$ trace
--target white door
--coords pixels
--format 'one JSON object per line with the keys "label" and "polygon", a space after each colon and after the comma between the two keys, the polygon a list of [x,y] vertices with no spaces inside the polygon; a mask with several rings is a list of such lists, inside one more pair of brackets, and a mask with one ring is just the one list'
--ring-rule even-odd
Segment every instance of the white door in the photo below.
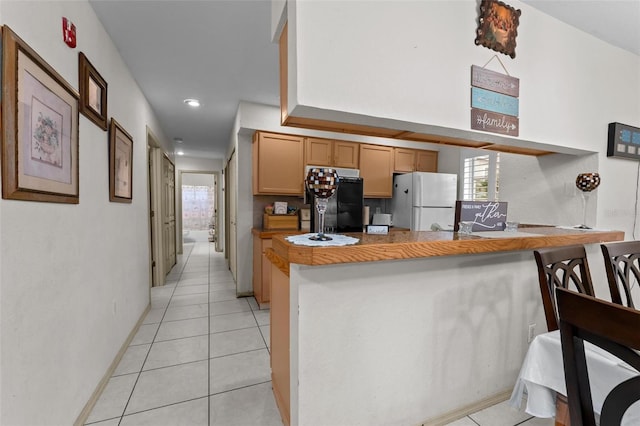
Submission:
{"label": "white door", "polygon": [[229,266],[233,278],[237,283],[237,255],[236,251],[237,245],[237,183],[237,175],[236,154],[234,150],[231,156],[228,166],[228,174],[229,186],[228,190],[229,204],[229,229]]}
{"label": "white door", "polygon": [[162,194],[163,240],[163,253],[165,270],[165,274],[169,273],[171,269],[176,263],[176,229],[175,206],[175,167],[167,157],[163,157],[163,190]]}

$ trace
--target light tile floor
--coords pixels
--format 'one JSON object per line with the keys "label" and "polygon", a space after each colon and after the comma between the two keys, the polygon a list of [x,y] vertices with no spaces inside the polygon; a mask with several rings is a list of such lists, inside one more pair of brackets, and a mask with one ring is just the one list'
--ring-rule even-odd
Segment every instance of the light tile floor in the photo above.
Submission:
{"label": "light tile floor", "polygon": [[[178,256],[178,263],[169,274],[166,286],[153,288],[151,292],[151,308],[87,420],[87,424],[98,426],[132,426],[136,425],[171,426],[205,426],[224,425],[257,426],[282,425],[271,390],[269,359],[269,310],[260,310],[254,298],[235,298],[235,286],[223,255],[214,251],[214,245],[205,240],[185,243],[183,255]],[[511,408],[504,402],[453,422],[449,426],[552,426],[551,419],[537,419]]]}

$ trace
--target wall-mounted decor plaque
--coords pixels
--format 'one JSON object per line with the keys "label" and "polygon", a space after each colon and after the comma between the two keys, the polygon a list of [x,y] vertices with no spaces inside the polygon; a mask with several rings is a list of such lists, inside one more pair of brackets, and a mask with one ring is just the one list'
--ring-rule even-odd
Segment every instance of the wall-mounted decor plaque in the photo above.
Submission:
{"label": "wall-mounted decor plaque", "polygon": [[639,128],[615,122],[608,125],[608,138],[607,157],[618,157],[636,160],[640,160],[640,128]]}
{"label": "wall-mounted decor plaque", "polygon": [[515,77],[490,70],[476,65],[472,65],[471,70],[471,82],[472,86],[481,88],[515,97],[519,97],[519,79]]}
{"label": "wall-mounted decor plaque", "polygon": [[473,222],[472,232],[483,231],[500,231],[504,230],[507,217],[507,202],[487,201],[456,201],[455,214],[454,229],[457,233],[459,226],[459,222],[464,221],[468,221]]}
{"label": "wall-mounted decor plaque", "polygon": [[479,109],[473,108],[471,110],[471,128],[475,130],[480,130],[495,133],[503,134],[511,136],[519,136],[519,118],[503,114],[499,114]]}

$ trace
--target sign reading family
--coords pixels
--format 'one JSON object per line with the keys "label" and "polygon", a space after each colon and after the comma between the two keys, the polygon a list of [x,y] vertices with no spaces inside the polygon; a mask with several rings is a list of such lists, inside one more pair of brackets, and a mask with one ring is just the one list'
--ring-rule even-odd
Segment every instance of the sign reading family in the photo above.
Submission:
{"label": "sign reading family", "polygon": [[454,231],[458,231],[458,224],[462,221],[466,221],[473,222],[472,232],[483,231],[503,231],[507,217],[507,202],[485,201],[456,201],[454,227]]}
{"label": "sign reading family", "polygon": [[473,65],[471,69],[471,129],[513,136],[519,136],[519,79],[508,75],[485,69],[485,68]]}

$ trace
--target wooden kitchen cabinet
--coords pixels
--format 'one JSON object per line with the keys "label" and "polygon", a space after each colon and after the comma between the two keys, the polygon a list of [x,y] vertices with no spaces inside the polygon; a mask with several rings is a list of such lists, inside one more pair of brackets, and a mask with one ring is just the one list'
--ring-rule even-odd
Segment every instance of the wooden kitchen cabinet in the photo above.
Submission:
{"label": "wooden kitchen cabinet", "polygon": [[305,165],[323,166],[345,168],[358,168],[359,150],[359,144],[355,142],[340,141],[316,138],[305,138]]}
{"label": "wooden kitchen cabinet", "polygon": [[254,133],[253,148],[253,195],[302,195],[304,180],[304,137],[261,132]]}
{"label": "wooden kitchen cabinet", "polygon": [[333,166],[333,141],[328,139],[306,138],[305,141],[305,165],[324,166]]}
{"label": "wooden kitchen cabinet", "polygon": [[416,167],[416,151],[412,149],[398,148],[394,148],[394,172],[399,173],[404,173],[411,172],[415,171]]}
{"label": "wooden kitchen cabinet", "polygon": [[437,172],[438,151],[420,150],[416,150],[416,171],[421,172]]}
{"label": "wooden kitchen cabinet", "polygon": [[360,175],[363,179],[364,187],[364,198],[388,198],[392,197],[393,170],[394,164],[394,152],[392,147],[377,145],[360,144]]}
{"label": "wooden kitchen cabinet", "polygon": [[334,166],[342,168],[353,168],[357,169],[359,166],[359,143],[343,141],[334,141]]}
{"label": "wooden kitchen cabinet", "polygon": [[421,150],[402,148],[394,148],[394,172],[398,173],[419,172],[437,172],[437,159],[438,155],[437,151]]}
{"label": "wooden kitchen cabinet", "polygon": [[272,263],[265,257],[265,250],[272,247],[272,238],[262,238],[258,235],[253,235],[253,288],[254,296],[260,307],[260,309],[269,308],[270,300],[271,273]]}

